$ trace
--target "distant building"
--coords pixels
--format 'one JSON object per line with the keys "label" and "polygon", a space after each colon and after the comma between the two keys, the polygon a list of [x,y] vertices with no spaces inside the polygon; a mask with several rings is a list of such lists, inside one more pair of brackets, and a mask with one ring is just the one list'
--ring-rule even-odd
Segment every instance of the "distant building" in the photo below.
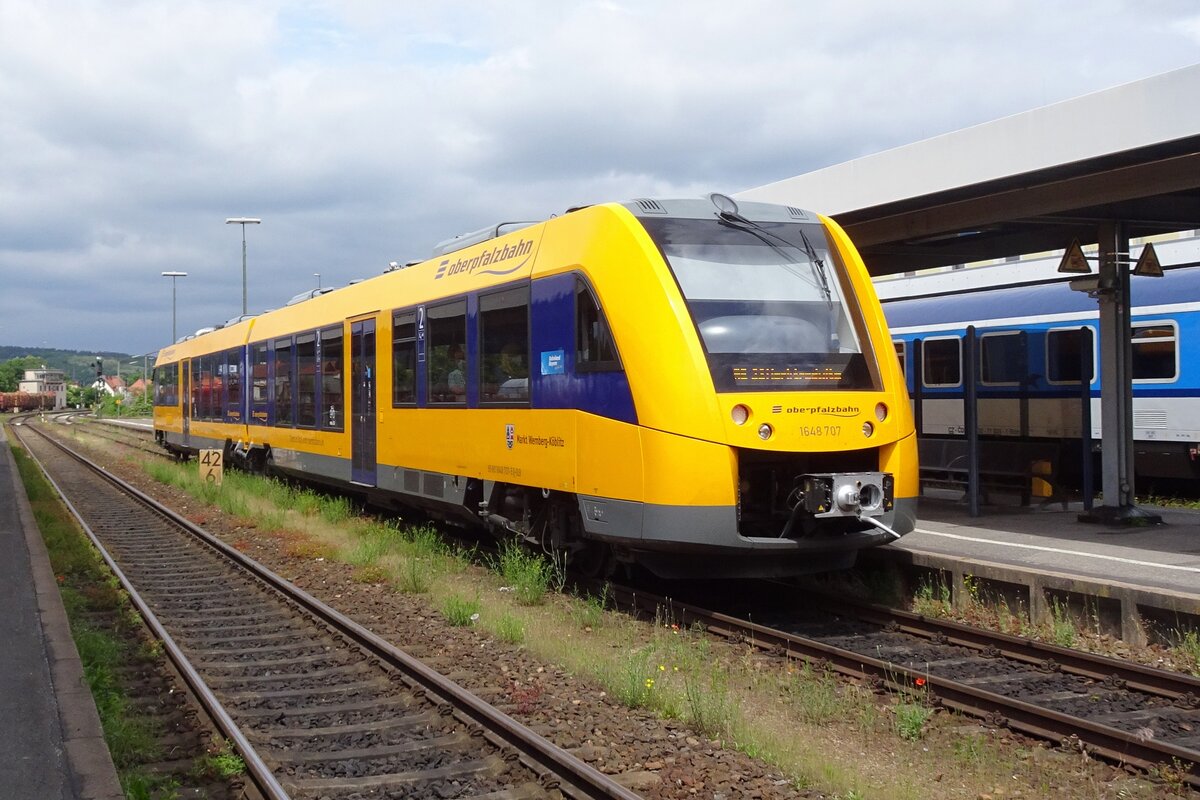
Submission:
{"label": "distant building", "polygon": [[25,370],[24,379],[19,382],[19,392],[34,394],[52,393],[55,399],[53,409],[61,409],[66,407],[66,393],[65,374],[62,370],[43,369]]}
{"label": "distant building", "polygon": [[91,386],[104,394],[111,396],[123,397],[127,396],[128,392],[123,378],[116,376],[103,376],[96,379]]}

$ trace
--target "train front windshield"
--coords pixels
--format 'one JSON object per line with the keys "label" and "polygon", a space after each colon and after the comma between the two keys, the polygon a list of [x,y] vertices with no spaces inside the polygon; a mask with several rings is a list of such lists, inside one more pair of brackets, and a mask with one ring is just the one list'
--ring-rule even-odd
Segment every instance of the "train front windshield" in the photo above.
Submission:
{"label": "train front windshield", "polygon": [[642,223],[659,246],[680,287],[703,344],[717,391],[873,390],[879,388],[859,308],[839,259],[830,247],[823,226],[817,224],[671,218],[641,218]]}

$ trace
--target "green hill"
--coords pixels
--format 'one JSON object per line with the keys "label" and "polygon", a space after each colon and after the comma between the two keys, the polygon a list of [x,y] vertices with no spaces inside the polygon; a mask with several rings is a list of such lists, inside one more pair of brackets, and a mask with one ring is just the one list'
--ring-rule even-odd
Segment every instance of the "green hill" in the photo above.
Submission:
{"label": "green hill", "polygon": [[[28,362],[35,368],[43,365],[47,368],[63,370],[69,382],[90,383],[94,380],[97,356],[101,356],[105,375],[114,375],[119,366],[121,376],[130,384],[142,376],[142,359],[138,357],[136,365],[129,363],[135,359],[131,355],[109,351],[79,351],[37,347],[0,345],[0,364],[27,357],[37,360]],[[147,368],[152,367],[152,358],[147,361]]]}

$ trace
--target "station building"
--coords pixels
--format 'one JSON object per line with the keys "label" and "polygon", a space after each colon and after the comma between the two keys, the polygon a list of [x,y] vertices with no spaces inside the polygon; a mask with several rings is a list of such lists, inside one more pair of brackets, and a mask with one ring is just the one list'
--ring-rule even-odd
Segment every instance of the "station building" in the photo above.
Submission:
{"label": "station building", "polygon": [[61,409],[66,407],[66,394],[65,373],[60,370],[43,368],[39,369],[26,370],[23,379],[19,383],[19,391],[28,394],[39,394],[50,393],[54,395],[54,409]]}

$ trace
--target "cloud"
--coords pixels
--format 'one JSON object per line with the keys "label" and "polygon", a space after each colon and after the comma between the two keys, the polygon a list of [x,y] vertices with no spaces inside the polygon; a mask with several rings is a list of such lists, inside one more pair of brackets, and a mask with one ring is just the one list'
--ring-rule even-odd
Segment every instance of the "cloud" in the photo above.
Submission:
{"label": "cloud", "polygon": [[0,6],[0,215],[1,341],[143,352],[163,344],[170,333],[170,287],[161,270],[189,271],[180,284],[180,329],[194,329],[240,312],[241,231],[222,223],[227,216],[256,215],[265,222],[247,231],[251,307],[276,306],[321,278],[326,285],[377,273],[391,260],[422,258],[439,240],[503,219],[540,218],[572,205],[638,197],[735,191],[1187,64],[1193,60],[1200,24],[1186,2],[1041,4],[1026,0],[979,4],[935,0],[906,4],[872,1],[832,6],[765,2],[561,2],[400,4],[377,1],[240,3],[200,0],[42,3],[17,0]]}

